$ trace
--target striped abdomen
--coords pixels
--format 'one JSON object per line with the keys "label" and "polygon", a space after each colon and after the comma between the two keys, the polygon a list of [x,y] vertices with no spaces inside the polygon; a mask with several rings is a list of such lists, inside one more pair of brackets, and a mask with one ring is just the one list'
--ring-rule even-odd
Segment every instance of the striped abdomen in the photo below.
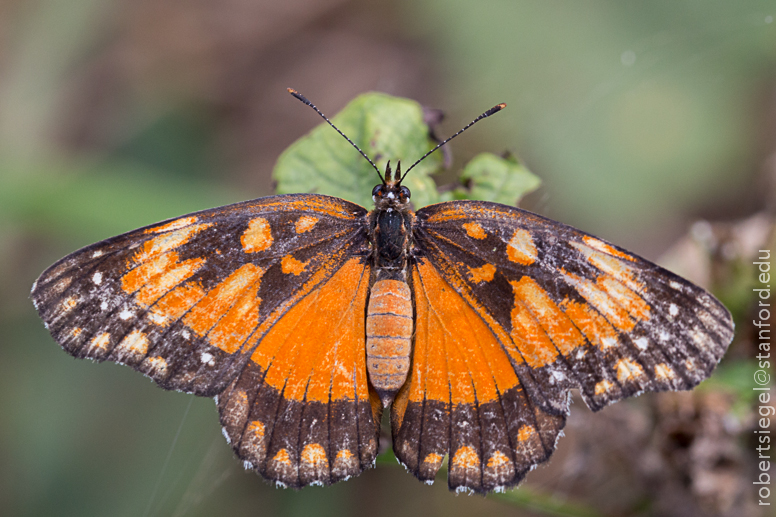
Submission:
{"label": "striped abdomen", "polygon": [[366,342],[367,368],[371,382],[380,396],[384,407],[388,406],[406,380],[410,364],[411,340],[413,332],[413,313],[410,289],[406,282],[395,280],[378,280],[372,287],[367,311],[366,328],[367,338]]}

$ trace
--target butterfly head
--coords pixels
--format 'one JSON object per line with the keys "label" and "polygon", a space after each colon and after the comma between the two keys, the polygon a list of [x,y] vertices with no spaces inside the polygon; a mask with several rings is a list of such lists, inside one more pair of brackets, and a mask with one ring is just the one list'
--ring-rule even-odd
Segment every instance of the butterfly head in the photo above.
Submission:
{"label": "butterfly head", "polygon": [[399,210],[408,209],[410,200],[411,194],[409,187],[401,185],[402,179],[400,161],[398,164],[395,174],[391,171],[390,162],[388,162],[382,184],[379,184],[374,187],[372,193],[372,198],[377,209],[382,209],[393,208]]}

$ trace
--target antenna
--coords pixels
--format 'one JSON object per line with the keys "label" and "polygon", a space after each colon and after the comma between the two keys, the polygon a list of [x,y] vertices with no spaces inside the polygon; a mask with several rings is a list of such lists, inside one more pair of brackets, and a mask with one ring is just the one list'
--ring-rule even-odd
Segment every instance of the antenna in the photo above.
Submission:
{"label": "antenna", "polygon": [[293,96],[314,110],[332,127],[354,147],[372,166],[376,171],[383,184],[385,184],[385,180],[380,171],[373,161],[352,141],[341,131],[310,101],[304,96],[295,90],[287,87],[287,91]]}
{"label": "antenna", "polygon": [[448,138],[426,153],[405,171],[404,175],[400,177],[399,184],[409,172],[413,168],[435,151],[479,121],[496,113],[507,106],[504,102],[493,107],[482,114],[475,119],[460,130]]}

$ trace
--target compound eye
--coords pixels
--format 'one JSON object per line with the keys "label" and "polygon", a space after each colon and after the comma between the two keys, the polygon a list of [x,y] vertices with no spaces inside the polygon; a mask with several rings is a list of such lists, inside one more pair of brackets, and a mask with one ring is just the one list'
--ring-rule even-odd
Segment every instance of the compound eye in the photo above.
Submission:
{"label": "compound eye", "polygon": [[373,188],[372,195],[374,197],[383,197],[383,185],[377,185]]}
{"label": "compound eye", "polygon": [[399,197],[401,201],[407,201],[411,198],[411,193],[409,188],[403,185],[400,189],[400,193]]}

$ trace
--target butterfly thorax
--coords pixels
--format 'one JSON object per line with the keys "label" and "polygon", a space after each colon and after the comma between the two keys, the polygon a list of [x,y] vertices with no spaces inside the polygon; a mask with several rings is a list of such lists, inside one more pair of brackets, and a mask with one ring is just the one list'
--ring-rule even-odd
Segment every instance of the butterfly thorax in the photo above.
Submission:
{"label": "butterfly thorax", "polygon": [[380,396],[384,407],[388,406],[406,380],[410,364],[411,340],[413,332],[413,311],[411,291],[407,281],[407,260],[411,239],[411,226],[412,214],[409,203],[410,193],[408,188],[400,185],[398,167],[395,179],[391,178],[390,166],[386,169],[385,182],[372,190],[376,208],[369,215],[370,238],[372,245],[372,274],[366,324],[367,336],[367,365],[370,381]]}

